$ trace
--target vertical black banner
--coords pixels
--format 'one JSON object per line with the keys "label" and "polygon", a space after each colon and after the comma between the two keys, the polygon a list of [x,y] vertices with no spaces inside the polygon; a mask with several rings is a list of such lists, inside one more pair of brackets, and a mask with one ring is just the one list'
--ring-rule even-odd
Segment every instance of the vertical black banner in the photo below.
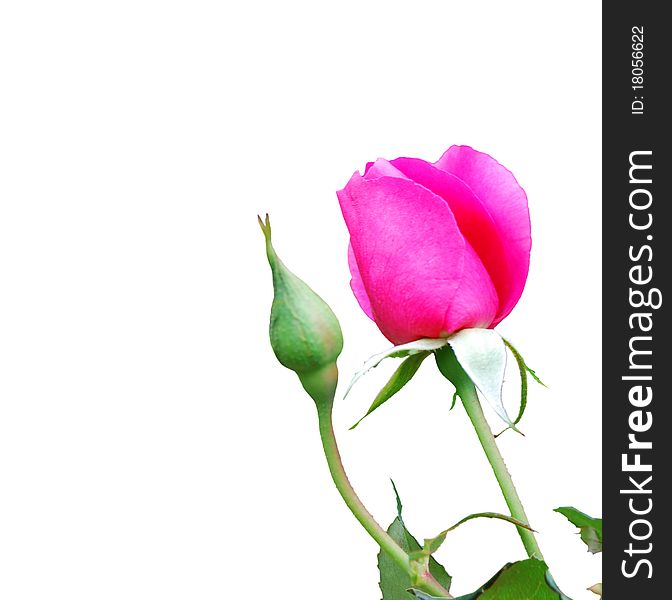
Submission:
{"label": "vertical black banner", "polygon": [[672,494],[672,395],[668,386],[672,372],[672,341],[670,333],[672,230],[667,207],[672,201],[670,182],[672,177],[671,128],[667,112],[672,106],[669,59],[672,55],[672,32],[666,18],[666,3],[650,0],[626,1],[603,2],[603,343],[604,587],[606,600],[634,600],[672,597],[672,569],[670,565]]}

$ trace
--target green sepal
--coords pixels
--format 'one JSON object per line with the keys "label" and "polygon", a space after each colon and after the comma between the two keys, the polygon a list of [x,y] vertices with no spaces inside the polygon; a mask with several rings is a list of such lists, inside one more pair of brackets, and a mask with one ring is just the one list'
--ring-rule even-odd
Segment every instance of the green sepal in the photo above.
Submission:
{"label": "green sepal", "polygon": [[435,356],[440,371],[456,388],[458,395],[462,394],[467,386],[473,385],[484,400],[510,428],[516,429],[503,403],[502,390],[506,366],[506,347],[500,335],[492,329],[468,328],[459,331],[448,337],[448,346],[437,350]]}
{"label": "green sepal", "polygon": [[361,422],[365,418],[378,408],[397,393],[411,380],[418,370],[425,358],[431,353],[427,351],[423,351],[416,354],[412,354],[406,358],[395,371],[389,380],[379,392],[364,416],[359,419],[355,424],[350,427],[350,430],[355,429]]}
{"label": "green sepal", "polygon": [[[518,367],[521,384],[521,398],[519,411],[513,422],[514,426],[520,423],[527,407],[528,395],[528,373],[542,386],[547,387],[530,367],[526,363],[519,351],[506,339],[502,338],[505,345],[511,353],[516,361]],[[496,436],[497,437],[508,429],[515,429],[515,427],[509,427]]]}
{"label": "green sepal", "polygon": [[420,353],[431,352],[447,345],[449,341],[445,338],[439,339],[424,338],[405,344],[392,347],[384,351],[371,356],[364,364],[360,370],[356,372],[348,386],[344,395],[345,398],[349,393],[357,381],[372,369],[377,367],[382,361],[388,358],[405,358]]}
{"label": "green sepal", "polygon": [[334,396],[337,380],[336,361],[343,347],[343,338],[339,322],[329,305],[305,283],[290,271],[278,257],[272,244],[270,219],[267,214],[265,220],[258,220],[265,239],[267,257],[272,273],[274,295],[271,310],[269,329],[270,342],[278,361],[286,367],[296,372],[306,390],[316,402],[331,402]]}
{"label": "green sepal", "polygon": [[457,391],[458,390],[456,390],[453,395],[450,408],[449,407],[449,411],[451,411],[453,410],[455,406],[459,395]]}

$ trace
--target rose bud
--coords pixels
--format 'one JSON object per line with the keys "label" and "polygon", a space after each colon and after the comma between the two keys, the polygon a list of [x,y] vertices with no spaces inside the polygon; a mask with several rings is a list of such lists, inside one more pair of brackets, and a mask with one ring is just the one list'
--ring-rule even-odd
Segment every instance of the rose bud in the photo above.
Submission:
{"label": "rose bud", "polygon": [[274,295],[271,311],[269,330],[271,345],[277,358],[282,365],[296,372],[304,388],[317,403],[332,401],[335,393],[338,377],[336,361],[342,350],[343,340],[339,322],[330,307],[305,283],[291,272],[278,257],[272,245],[270,220],[267,214],[265,222],[258,218],[266,241],[266,252],[272,272]]}
{"label": "rose bud", "polygon": [[492,328],[509,314],[520,298],[527,277],[531,244],[530,223],[526,194],[509,171],[490,156],[466,146],[453,146],[434,164],[415,158],[381,159],[368,164],[363,175],[356,172],[345,187],[337,193],[343,215],[350,234],[349,261],[352,288],[361,307],[390,341],[397,345],[423,338],[440,338],[464,328]]}

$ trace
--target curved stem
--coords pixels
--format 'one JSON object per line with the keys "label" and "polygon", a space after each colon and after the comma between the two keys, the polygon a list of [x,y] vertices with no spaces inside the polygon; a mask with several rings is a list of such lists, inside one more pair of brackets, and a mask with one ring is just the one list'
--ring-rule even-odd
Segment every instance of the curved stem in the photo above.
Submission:
{"label": "curved stem", "polygon": [[[346,504],[355,517],[381,548],[385,552],[413,579],[419,576],[413,568],[407,554],[377,522],[358,497],[350,482],[344,469],[333,430],[332,417],[332,402],[321,402],[317,403],[320,434],[330,472],[337,488]],[[428,571],[421,574],[417,587],[427,593],[447,598],[453,598]]]}
{"label": "curved stem", "polygon": [[[495,475],[512,517],[529,525],[529,521],[512,479],[497,445],[495,438],[485,417],[473,383],[464,381],[458,390],[459,395],[467,413],[475,429],[476,433]],[[543,560],[543,556],[537,542],[533,532],[521,527],[516,527],[529,557]]]}

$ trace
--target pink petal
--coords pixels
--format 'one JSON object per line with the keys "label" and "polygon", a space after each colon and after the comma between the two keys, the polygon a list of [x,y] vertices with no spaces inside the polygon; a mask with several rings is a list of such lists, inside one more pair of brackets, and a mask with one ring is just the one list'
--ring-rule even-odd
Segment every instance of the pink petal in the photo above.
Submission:
{"label": "pink petal", "polygon": [[[406,179],[386,176],[368,180],[355,173],[346,187],[338,193],[340,205],[351,236],[351,243],[362,284],[368,298],[374,319],[384,335],[394,343],[399,344],[425,337],[440,337],[448,335],[457,327],[488,326],[496,311],[497,300],[493,285],[484,267],[458,229],[455,219],[447,203],[429,190]],[[353,280],[358,278],[353,271]],[[459,287],[459,298],[455,297]]]}
{"label": "pink petal", "polygon": [[348,263],[351,274],[351,279],[350,284],[356,299],[362,309],[368,317],[375,321],[370,301],[363,284],[352,246],[350,243],[348,249]]}
{"label": "pink petal", "polygon": [[479,257],[467,241],[466,246],[463,275],[458,288],[446,313],[444,321],[444,331],[448,334],[466,328],[487,328],[491,326],[498,309],[498,298],[496,290],[490,277]]}
{"label": "pink petal", "polygon": [[[528,272],[531,243],[530,221],[526,194],[516,180],[513,174],[491,157],[466,146],[451,146],[435,164],[438,168],[459,178],[471,189],[489,215],[489,220],[474,202],[468,218],[464,219],[475,231],[467,232],[458,208],[451,206],[466,236],[472,243],[481,257],[497,288],[500,304],[493,327],[510,313],[522,294]],[[496,235],[497,241],[480,243],[476,241],[474,234],[482,225],[488,232],[487,236],[482,233],[477,236],[483,238]],[[494,226],[494,232],[489,226],[490,221]]]}
{"label": "pink petal", "polygon": [[390,162],[383,158],[379,158],[373,163],[368,163],[363,179],[369,180],[379,178],[384,176],[408,179],[405,175]]}
{"label": "pink petal", "polygon": [[398,158],[391,163],[410,179],[422,185],[444,199],[449,205],[455,217],[461,232],[474,249],[491,277],[499,297],[507,297],[509,286],[507,253],[499,232],[490,214],[481,201],[463,181],[454,175],[441,170],[423,160],[411,158]]}

